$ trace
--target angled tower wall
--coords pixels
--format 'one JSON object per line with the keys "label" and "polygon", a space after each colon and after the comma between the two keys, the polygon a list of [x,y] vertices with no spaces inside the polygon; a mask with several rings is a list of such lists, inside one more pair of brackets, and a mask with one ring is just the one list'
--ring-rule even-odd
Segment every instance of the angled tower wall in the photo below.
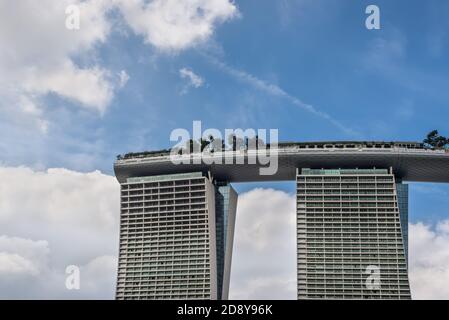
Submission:
{"label": "angled tower wall", "polygon": [[404,246],[402,223],[398,201],[398,190],[393,171],[385,169],[347,169],[325,170],[303,169],[297,173],[297,260],[298,282],[298,299],[411,299]]}
{"label": "angled tower wall", "polygon": [[116,299],[218,299],[227,298],[229,285],[229,277],[237,195],[228,183],[214,184],[210,178],[206,177],[200,172],[128,178],[121,186],[120,249],[116,293]]}

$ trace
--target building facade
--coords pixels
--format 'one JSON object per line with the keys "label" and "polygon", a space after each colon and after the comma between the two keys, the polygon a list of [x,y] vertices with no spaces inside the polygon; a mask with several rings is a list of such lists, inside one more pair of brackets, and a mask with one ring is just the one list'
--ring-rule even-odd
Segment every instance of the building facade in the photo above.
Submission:
{"label": "building facade", "polygon": [[178,174],[129,178],[121,186],[121,206],[119,260],[116,294],[116,299],[226,299],[229,286],[229,277],[237,195],[229,184],[221,183],[215,185],[211,178],[205,176],[200,172]]}
{"label": "building facade", "polygon": [[347,169],[325,170],[301,169],[297,175],[297,261],[298,299],[411,299],[408,278],[405,247],[407,235],[402,231],[408,228],[402,224],[407,222],[406,199],[406,186],[396,183],[392,170],[382,169]]}
{"label": "building facade", "polygon": [[449,151],[429,148],[421,143],[410,142],[353,141],[289,142],[276,144],[278,170],[271,175],[261,175],[260,171],[266,164],[250,162],[257,150],[225,150],[221,152],[185,155],[187,161],[176,164],[172,162],[170,150],[149,151],[119,155],[114,165],[115,176],[121,185],[121,218],[119,262],[116,299],[224,299],[228,297],[237,196],[229,183],[280,181],[296,181],[297,189],[297,299],[409,299],[411,295],[407,275],[408,239],[408,185],[402,182],[434,182],[449,183]]}

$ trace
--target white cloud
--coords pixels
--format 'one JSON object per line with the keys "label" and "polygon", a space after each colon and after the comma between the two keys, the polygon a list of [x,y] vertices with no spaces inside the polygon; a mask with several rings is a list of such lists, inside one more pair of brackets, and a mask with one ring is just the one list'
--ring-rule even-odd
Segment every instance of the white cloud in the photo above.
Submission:
{"label": "white cloud", "polygon": [[[118,251],[119,185],[115,178],[98,172],[81,173],[63,169],[51,169],[40,172],[25,167],[13,168],[1,167],[0,172],[0,236],[0,265],[0,298],[53,298],[113,298],[117,264],[116,255]],[[69,265],[78,265],[81,271],[81,291],[65,289],[65,268]]]}
{"label": "white cloud", "polygon": [[190,69],[186,68],[181,68],[179,71],[181,78],[185,78],[189,79],[190,83],[193,87],[197,88],[202,86],[204,82],[203,78],[196,74]]}
{"label": "white cloud", "polygon": [[51,224],[56,223],[63,223],[68,225],[107,230],[116,227],[118,217],[116,212],[119,202],[118,184],[113,176],[104,175],[98,171],[87,173],[81,173],[64,169],[49,169],[44,172],[35,171],[26,167],[10,168],[0,168],[0,222],[7,225],[11,220],[32,223],[34,219]]}
{"label": "white cloud", "polygon": [[39,273],[39,270],[34,266],[33,262],[17,254],[6,253],[4,252],[0,252],[0,276],[9,276],[12,274],[22,273],[35,275]]}
{"label": "white cloud", "polygon": [[0,236],[0,277],[9,277],[18,275],[25,276],[30,275],[35,276],[41,273],[47,262],[49,251],[47,241],[31,241],[33,240],[14,237]]}
{"label": "white cloud", "polygon": [[[230,296],[234,299],[260,298],[265,299],[296,299],[296,254],[295,197],[284,192],[270,189],[255,189],[239,196],[235,235],[233,262],[231,276]],[[409,276],[413,299],[449,299],[449,234],[449,220],[442,220],[433,227],[419,223],[409,225]]]}
{"label": "white cloud", "polygon": [[[66,299],[91,298],[113,299],[116,279],[119,225],[119,185],[115,178],[98,172],[81,173],[63,169],[50,169],[46,171],[37,171],[24,167],[14,168],[0,167],[0,298],[49,299],[61,298]],[[240,195],[236,223],[233,262],[231,274],[230,297],[234,299],[296,299],[296,253],[295,196],[282,191],[258,188]],[[410,279],[414,299],[449,299],[449,219],[437,223],[434,228],[420,223],[409,225]],[[65,289],[65,267],[73,264],[79,266],[81,271],[81,291]]]}
{"label": "white cloud", "polygon": [[188,89],[191,87],[198,88],[204,85],[204,79],[195,73],[189,68],[182,68],[179,70],[179,74],[182,79],[187,79],[188,82],[184,87],[181,92],[181,94],[183,94],[187,93]]}
{"label": "white cloud", "polygon": [[295,197],[284,192],[271,189],[262,189],[258,188],[243,194],[239,195],[237,212],[233,260],[231,271],[230,298],[235,299],[296,299],[296,244],[295,207]]}
{"label": "white cloud", "polygon": [[237,8],[233,2],[228,0],[186,0],[182,1],[174,0],[154,0],[149,2],[142,0],[117,0],[117,1],[125,19],[135,33],[143,36],[145,42],[152,45],[161,50],[177,51],[191,47],[198,43],[205,41],[213,34],[215,25],[230,19],[237,15]]}
{"label": "white cloud", "polygon": [[[177,51],[189,48],[210,38],[216,25],[234,17],[239,13],[234,3],[228,0],[191,0],[187,1],[167,0],[154,0],[149,2],[142,0],[40,0],[0,1],[0,94],[2,98],[0,105],[3,117],[14,118],[45,133],[51,126],[45,114],[46,107],[42,100],[50,93],[70,101],[83,108],[103,114],[111,102],[117,90],[125,85],[129,78],[125,70],[121,71],[118,78],[106,67],[99,65],[96,49],[107,41],[112,29],[112,22],[122,23],[124,21],[110,19],[109,13],[118,8],[121,12],[126,24],[137,34],[142,35],[146,42],[163,51]],[[80,30],[67,30],[65,21],[67,17],[65,10],[68,5],[77,5],[80,9]]]}
{"label": "white cloud", "polygon": [[[73,57],[77,57],[91,54],[95,49],[97,45],[105,42],[111,28],[106,17],[108,1],[102,0],[73,1],[69,0],[56,1],[50,0],[35,1],[31,0],[21,1],[1,1],[0,7],[0,93],[3,98],[0,108],[10,112],[22,110],[29,117],[36,119],[35,124],[41,131],[46,132],[48,125],[42,112],[44,108],[40,99],[51,93],[70,100],[83,107],[103,113],[114,95],[115,83],[110,78],[108,71],[98,65],[80,66],[75,63]],[[80,30],[68,30],[65,26],[65,7],[70,4],[79,5],[82,23]]]}
{"label": "white cloud", "polygon": [[409,261],[409,276],[413,299],[449,299],[449,220],[445,220],[437,223],[435,228],[421,223],[409,224],[409,244],[410,248]]}

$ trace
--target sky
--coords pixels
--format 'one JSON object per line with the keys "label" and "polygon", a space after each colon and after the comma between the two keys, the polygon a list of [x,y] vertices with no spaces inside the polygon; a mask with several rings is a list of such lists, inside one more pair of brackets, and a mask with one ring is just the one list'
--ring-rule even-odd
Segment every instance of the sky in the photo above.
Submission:
{"label": "sky", "polygon": [[[423,1],[383,1],[291,0],[268,1],[192,0],[39,0],[0,1],[0,298],[90,298],[113,299],[117,260],[119,208],[118,183],[113,176],[112,168],[116,155],[134,151],[171,148],[170,133],[178,127],[192,131],[192,121],[201,120],[203,128],[231,128],[278,129],[280,141],[367,140],[421,141],[433,128],[448,136],[449,70],[449,3],[437,0]],[[294,183],[235,184],[239,199],[230,294],[231,298],[295,299]],[[410,278],[413,298],[449,298],[449,240],[449,185],[410,183]],[[73,264],[81,267],[81,290],[66,290],[65,267]],[[365,8],[372,3],[380,8],[380,30],[367,30]],[[68,5],[80,8],[80,29],[70,30],[66,25]]]}

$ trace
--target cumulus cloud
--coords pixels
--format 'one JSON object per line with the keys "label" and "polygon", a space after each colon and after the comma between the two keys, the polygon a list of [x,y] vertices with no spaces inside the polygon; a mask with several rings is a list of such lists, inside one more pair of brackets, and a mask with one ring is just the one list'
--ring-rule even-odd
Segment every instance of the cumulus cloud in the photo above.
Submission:
{"label": "cumulus cloud", "polygon": [[9,237],[2,235],[4,236],[0,236],[0,277],[9,277],[19,275],[30,275],[35,276],[41,273],[47,262],[49,250],[48,247],[48,242],[44,241],[36,241],[15,237]]}
{"label": "cumulus cloud", "polygon": [[[296,253],[295,196],[284,192],[270,189],[255,189],[239,196],[235,235],[233,262],[231,274],[230,297],[234,299],[296,299]],[[449,299],[449,231],[449,220],[438,221],[434,227],[419,222],[409,225],[409,276],[413,299]]]}
{"label": "cumulus cloud", "polygon": [[149,2],[142,0],[116,0],[126,21],[135,33],[143,36],[145,42],[163,51],[177,51],[191,47],[196,44],[205,41],[213,34],[215,25],[230,19],[236,16],[238,11],[234,3],[228,0],[187,0],[183,1],[173,0],[154,0]]}
{"label": "cumulus cloud", "polygon": [[[100,65],[96,58],[96,49],[107,41],[114,26],[109,14],[117,8],[132,31],[144,37],[145,42],[160,50],[179,51],[193,46],[208,39],[213,33],[216,25],[233,17],[238,13],[234,3],[228,0],[191,0],[187,1],[165,0],[146,1],[142,0],[59,0],[43,0],[39,1],[25,0],[22,1],[0,1],[0,92],[2,99],[0,109],[8,118],[19,113],[22,122],[27,121],[44,133],[48,132],[49,123],[45,116],[45,104],[43,100],[48,94],[54,94],[84,108],[103,114],[111,102],[117,90],[125,85],[129,78],[125,70],[121,71],[118,78],[106,67]],[[76,6],[80,9],[80,30],[66,29],[66,9],[69,5]]]}
{"label": "cumulus cloud", "polygon": [[296,299],[296,253],[295,196],[278,190],[257,188],[239,196],[236,223],[233,262],[231,272],[230,299]]}
{"label": "cumulus cloud", "polygon": [[[0,298],[42,299],[75,299],[82,298],[113,299],[116,277],[119,227],[119,185],[114,177],[97,172],[82,173],[64,169],[50,169],[46,171],[37,171],[23,167],[0,167]],[[296,254],[295,195],[278,190],[258,188],[240,195],[237,211],[233,261],[231,272],[230,299],[296,299]],[[410,224],[409,231],[410,256],[409,267],[413,299],[449,299],[449,291],[446,285],[449,281],[449,219],[432,226],[421,223]],[[66,277],[65,268],[69,265],[80,266],[80,290],[67,290],[65,286]]]}
{"label": "cumulus cloud", "polygon": [[[0,93],[2,97],[1,110],[11,113],[22,111],[23,116],[35,119],[35,124],[42,132],[46,132],[48,125],[43,113],[44,107],[42,100],[47,94],[55,94],[62,98],[72,101],[82,107],[103,113],[113,97],[116,85],[110,75],[108,70],[91,61],[89,65],[83,66],[76,64],[73,57],[77,57],[90,54],[100,44],[105,42],[110,30],[110,24],[107,19],[108,1],[102,0],[73,1],[69,0],[54,1],[50,0],[35,1],[31,0],[22,1],[0,1]],[[82,23],[80,30],[70,30],[66,28],[65,23],[66,16],[65,9],[70,4],[79,6]]]}
{"label": "cumulus cloud", "polygon": [[[0,175],[0,298],[50,299],[59,298],[87,298],[112,299],[114,295],[115,278],[117,265],[119,206],[119,186],[115,178],[98,172],[81,173],[63,169],[50,169],[42,172],[23,167],[15,168],[1,167]],[[69,265],[76,265],[80,267],[81,279],[81,290],[67,290],[65,286],[65,268]]]}
{"label": "cumulus cloud", "polygon": [[437,223],[434,227],[418,222],[419,223],[409,225],[409,244],[410,248],[409,267],[409,275],[413,299],[449,299],[449,220],[445,220]]}

